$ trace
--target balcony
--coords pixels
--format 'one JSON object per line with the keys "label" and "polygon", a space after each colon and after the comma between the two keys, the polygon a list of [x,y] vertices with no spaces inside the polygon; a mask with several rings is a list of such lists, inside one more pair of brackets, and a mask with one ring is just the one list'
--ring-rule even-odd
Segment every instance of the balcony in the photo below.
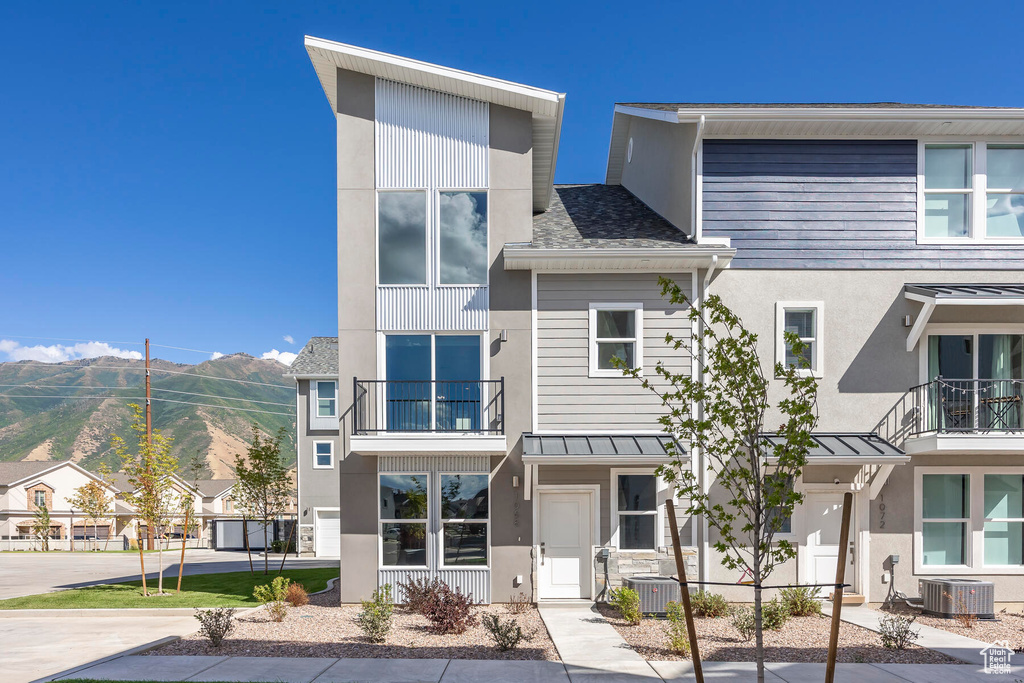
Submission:
{"label": "balcony", "polygon": [[901,399],[879,427],[891,438],[904,440],[904,450],[909,454],[940,453],[1012,453],[1024,450],[1024,380],[1000,379],[939,379],[911,388]]}
{"label": "balcony", "polygon": [[352,445],[352,451],[368,454],[389,453],[506,453],[504,415],[504,379],[472,381],[454,380],[361,380],[355,377],[353,384],[355,398]]}

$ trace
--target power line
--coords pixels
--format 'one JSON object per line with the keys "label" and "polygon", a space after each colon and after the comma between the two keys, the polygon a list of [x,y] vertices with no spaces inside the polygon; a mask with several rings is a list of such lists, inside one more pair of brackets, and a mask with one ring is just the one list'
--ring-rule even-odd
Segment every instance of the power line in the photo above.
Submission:
{"label": "power line", "polygon": [[[226,411],[241,411],[245,413],[261,413],[265,415],[281,415],[290,418],[295,416],[291,413],[275,413],[271,411],[263,411],[253,408],[237,408],[232,405],[218,405],[214,403],[198,403],[188,400],[175,400],[171,398],[160,398],[154,397],[150,400],[158,400],[168,403],[180,403],[184,405],[197,405],[201,408],[220,408]],[[145,400],[145,396],[64,396],[42,395],[30,395],[5,393],[0,394],[0,398],[58,398],[63,401],[72,398],[98,398],[105,400],[123,399],[128,400]]]}
{"label": "power line", "polygon": [[[135,387],[101,386],[93,385],[87,386],[65,385],[14,384],[0,384],[0,387],[19,388],[54,389],[89,389],[122,390],[126,391],[138,389]],[[273,402],[237,397],[233,397],[175,390],[156,387],[152,387],[152,391],[158,391],[226,400],[240,401],[280,406],[291,407],[292,403]],[[1,395],[12,395],[10,394],[0,394]]]}
{"label": "power line", "polygon": [[[260,382],[221,377],[190,372],[177,371],[155,368],[150,367],[151,372],[158,372],[189,376],[203,379],[207,379],[271,387],[291,390],[295,385],[286,385]],[[64,370],[114,370],[145,371],[145,367],[119,366],[91,365],[72,368],[61,368]]]}
{"label": "power line", "polygon": [[141,346],[143,342],[102,340],[90,339],[60,338],[37,336],[17,335],[0,335],[0,338],[27,339],[55,341],[67,341],[93,343],[112,344],[123,344]]}

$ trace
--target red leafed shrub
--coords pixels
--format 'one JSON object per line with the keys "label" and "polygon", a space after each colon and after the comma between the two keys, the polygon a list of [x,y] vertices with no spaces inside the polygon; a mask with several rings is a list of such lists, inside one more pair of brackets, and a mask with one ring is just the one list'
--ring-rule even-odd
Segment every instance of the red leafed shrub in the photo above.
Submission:
{"label": "red leafed shrub", "polygon": [[446,586],[442,580],[436,577],[432,579],[410,579],[403,583],[398,584],[404,595],[404,605],[407,610],[427,617],[426,610],[440,589]]}
{"label": "red leafed shrub", "polygon": [[424,615],[431,623],[431,629],[437,634],[460,634],[466,631],[468,627],[476,624],[476,618],[471,609],[472,601],[472,594],[463,594],[460,589],[452,590],[446,585],[442,583],[440,588],[433,594],[425,608]]}

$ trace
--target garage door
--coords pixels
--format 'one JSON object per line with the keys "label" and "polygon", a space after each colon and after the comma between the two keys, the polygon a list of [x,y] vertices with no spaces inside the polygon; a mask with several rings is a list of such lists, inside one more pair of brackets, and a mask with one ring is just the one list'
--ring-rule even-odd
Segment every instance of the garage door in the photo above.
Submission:
{"label": "garage door", "polygon": [[316,510],[316,523],[314,536],[315,540],[315,553],[317,557],[340,558],[340,515],[338,510]]}

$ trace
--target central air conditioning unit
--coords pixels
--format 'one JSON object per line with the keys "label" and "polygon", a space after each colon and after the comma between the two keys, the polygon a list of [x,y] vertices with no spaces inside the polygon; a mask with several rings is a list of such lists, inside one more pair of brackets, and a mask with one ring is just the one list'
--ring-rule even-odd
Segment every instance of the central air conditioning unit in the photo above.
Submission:
{"label": "central air conditioning unit", "polygon": [[960,614],[972,614],[981,619],[994,619],[994,583],[987,581],[968,579],[937,578],[935,579],[919,579],[919,592],[924,613],[945,618],[952,618]]}
{"label": "central air conditioning unit", "polygon": [[680,601],[680,585],[673,577],[659,576],[634,576],[623,579],[625,586],[638,592],[640,600],[640,609],[642,613],[663,616],[667,613],[667,603]]}

